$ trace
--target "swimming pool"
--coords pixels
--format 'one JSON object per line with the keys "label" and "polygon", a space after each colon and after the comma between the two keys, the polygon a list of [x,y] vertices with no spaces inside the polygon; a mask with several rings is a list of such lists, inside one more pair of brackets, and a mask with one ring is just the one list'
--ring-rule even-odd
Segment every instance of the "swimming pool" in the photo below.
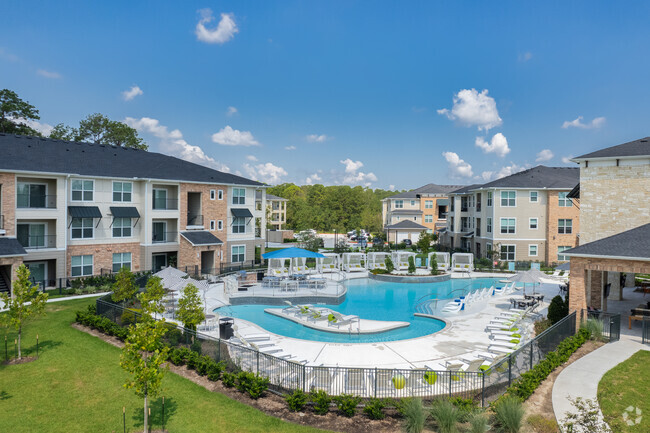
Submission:
{"label": "swimming pool", "polygon": [[344,302],[339,305],[322,305],[345,314],[352,314],[364,319],[390,321],[405,321],[411,324],[407,327],[375,334],[339,334],[312,329],[279,317],[263,312],[267,308],[282,308],[277,305],[241,305],[224,307],[214,310],[221,315],[233,317],[250,321],[275,334],[298,339],[338,343],[366,343],[392,341],[415,338],[435,333],[444,328],[446,323],[436,319],[417,317],[413,315],[416,304],[421,298],[433,293],[439,299],[450,298],[452,292],[461,289],[489,287],[497,281],[491,278],[465,279],[453,279],[443,282],[422,284],[381,282],[364,278],[346,281],[348,291]]}

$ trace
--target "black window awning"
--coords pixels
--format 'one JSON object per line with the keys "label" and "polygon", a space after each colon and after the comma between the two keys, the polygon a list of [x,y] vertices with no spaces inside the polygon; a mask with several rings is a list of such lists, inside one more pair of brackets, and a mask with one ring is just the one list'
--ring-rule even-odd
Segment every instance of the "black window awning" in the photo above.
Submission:
{"label": "black window awning", "polygon": [[102,218],[101,212],[97,206],[69,206],[68,209],[69,213],[72,218]]}
{"label": "black window awning", "polygon": [[253,215],[249,209],[245,208],[234,208],[230,210],[234,217],[253,218]]}
{"label": "black window awning", "polygon": [[110,211],[114,218],[140,218],[140,215],[136,207],[110,207]]}

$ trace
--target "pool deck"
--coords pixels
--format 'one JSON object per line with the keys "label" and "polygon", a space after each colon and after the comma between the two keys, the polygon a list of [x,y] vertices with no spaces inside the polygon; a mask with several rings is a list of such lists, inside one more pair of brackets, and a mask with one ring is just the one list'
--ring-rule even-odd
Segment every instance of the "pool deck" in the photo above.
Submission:
{"label": "pool deck", "polygon": [[[448,324],[444,329],[432,335],[405,340],[373,343],[333,343],[303,340],[273,334],[253,323],[240,319],[235,319],[238,333],[244,337],[251,334],[269,333],[273,343],[298,359],[307,360],[307,365],[320,366],[378,367],[383,368],[423,368],[427,365],[443,364],[445,360],[454,359],[476,351],[485,351],[493,341],[485,331],[487,324],[496,316],[510,308],[509,297],[521,297],[521,290],[511,294],[493,296],[483,301],[475,302],[459,314],[441,314],[437,317]],[[216,284],[205,294],[209,311],[229,304],[222,284]],[[559,291],[558,283],[550,278],[544,283],[537,287],[537,293],[545,295],[544,303],[536,310],[545,315],[549,302]],[[506,274],[472,273],[472,278],[508,278]],[[368,273],[352,273],[348,278],[365,278]],[[454,273],[451,278],[467,278],[467,273]],[[217,331],[208,331],[207,334],[217,336]]]}

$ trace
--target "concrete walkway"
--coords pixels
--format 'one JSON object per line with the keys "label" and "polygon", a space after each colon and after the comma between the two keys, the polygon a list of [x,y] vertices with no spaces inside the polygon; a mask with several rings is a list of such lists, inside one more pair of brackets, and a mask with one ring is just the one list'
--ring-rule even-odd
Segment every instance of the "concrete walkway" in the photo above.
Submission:
{"label": "concrete walkway", "polygon": [[[567,413],[576,411],[568,398],[579,398],[597,400],[598,384],[605,373],[629,358],[639,350],[650,350],[650,346],[640,344],[640,337],[629,335],[621,335],[621,341],[607,344],[574,362],[564,369],[557,377],[552,392],[552,403],[558,424],[561,424]],[[602,412],[600,415],[602,420]]]}

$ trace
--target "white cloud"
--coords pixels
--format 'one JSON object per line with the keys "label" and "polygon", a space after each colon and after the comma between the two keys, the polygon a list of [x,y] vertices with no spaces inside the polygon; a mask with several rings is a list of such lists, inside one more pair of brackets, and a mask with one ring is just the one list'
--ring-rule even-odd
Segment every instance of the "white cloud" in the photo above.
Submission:
{"label": "white cloud", "polygon": [[522,54],[519,54],[518,59],[521,62],[526,62],[532,59],[533,56],[531,52],[526,52]]}
{"label": "white cloud", "polygon": [[11,62],[21,62],[22,60],[21,58],[2,47],[0,47],[0,59],[2,59]]}
{"label": "white cloud", "polygon": [[229,106],[227,109],[227,113],[225,113],[229,116],[232,116],[238,113],[238,109],[237,108],[233,106]]}
{"label": "white cloud", "polygon": [[251,146],[259,146],[260,144],[249,131],[241,131],[234,129],[229,126],[227,126],[212,135],[212,141],[218,144],[229,146],[242,146],[246,147]]}
{"label": "white cloud", "polygon": [[63,77],[59,74],[59,73],[42,69],[38,69],[40,70],[37,70],[37,74],[46,78],[55,79],[59,79]]}
{"label": "white cloud", "polygon": [[306,178],[305,183],[308,185],[312,185],[317,182],[322,181],[322,178],[316,173],[314,173]]}
{"label": "white cloud", "polygon": [[53,129],[52,125],[34,120],[29,119],[25,119],[21,117],[15,118],[10,117],[10,120],[14,121],[18,123],[24,124],[34,129],[42,134],[47,137],[51,133]]}
{"label": "white cloud", "polygon": [[443,152],[442,155],[448,163],[449,173],[450,177],[454,178],[463,177],[472,177],[473,173],[471,165],[460,158],[457,153],[451,152]]}
{"label": "white cloud", "polygon": [[251,179],[271,184],[276,184],[280,182],[282,177],[287,175],[287,173],[284,169],[269,162],[252,166],[247,163],[243,164],[244,170]]}
{"label": "white cloud", "polygon": [[212,29],[207,28],[204,26],[214,20],[213,12],[210,8],[200,10],[201,18],[196,26],[195,33],[199,41],[214,44],[223,44],[232,39],[239,30],[234,20],[234,15],[232,14],[221,13],[221,19],[216,28]]}
{"label": "white cloud", "polygon": [[284,149],[290,151],[296,150],[297,149],[296,146],[291,145],[289,146],[285,146]]}
{"label": "white cloud", "polygon": [[122,92],[122,96],[125,101],[129,101],[134,99],[135,97],[143,94],[143,92],[139,86],[134,85],[129,89]]}
{"label": "white cloud", "polygon": [[355,185],[359,184],[367,187],[378,180],[375,174],[371,172],[369,173],[365,173],[358,170],[365,165],[360,161],[353,161],[348,158],[339,162],[345,166],[345,172],[340,183],[345,184]]}
{"label": "white cloud", "polygon": [[315,134],[311,134],[306,136],[306,140],[313,143],[316,142],[320,143],[324,142],[330,138],[324,134],[319,135]]}
{"label": "white cloud", "polygon": [[583,123],[583,116],[580,116],[572,121],[565,121],[562,126],[563,130],[572,127],[583,129],[595,129],[599,128],[605,124],[606,118],[604,117],[595,117],[592,121],[587,123]]}
{"label": "white cloud", "polygon": [[247,154],[246,159],[253,162],[257,162],[258,160],[258,158],[253,155],[248,155]]}
{"label": "white cloud", "polygon": [[143,132],[151,134],[160,139],[160,147],[161,151],[188,161],[226,172],[230,172],[229,167],[206,155],[200,147],[191,145],[184,140],[181,131],[177,129],[170,131],[156,119],[145,117],[139,119],[127,117],[124,122],[128,125],[142,133]]}
{"label": "white cloud", "polygon": [[570,160],[574,157],[570,155],[569,156],[565,156],[561,159],[564,164],[575,164]]}
{"label": "white cloud", "polygon": [[451,110],[447,109],[440,109],[436,111],[440,114],[448,117],[448,118],[466,126],[477,126],[479,130],[488,130],[502,124],[502,120],[499,116],[495,101],[492,97],[488,96],[488,90],[486,89],[479,93],[476,89],[462,89],[453,98],[453,106]]}
{"label": "white cloud", "polygon": [[483,150],[484,153],[495,153],[498,157],[503,157],[509,153],[510,151],[506,137],[501,133],[496,133],[492,138],[490,143],[486,142],[484,138],[478,136],[475,141],[475,145]]}
{"label": "white cloud", "polygon": [[542,149],[536,156],[536,162],[545,162],[551,160],[554,156],[553,152],[549,149]]}
{"label": "white cloud", "polygon": [[391,184],[390,186],[389,184],[389,190],[395,190],[395,185]]}
{"label": "white cloud", "polygon": [[499,179],[517,173],[526,169],[529,167],[528,165],[520,166],[512,162],[511,165],[502,167],[499,171],[486,171],[482,172],[480,177],[485,181],[489,181]]}

